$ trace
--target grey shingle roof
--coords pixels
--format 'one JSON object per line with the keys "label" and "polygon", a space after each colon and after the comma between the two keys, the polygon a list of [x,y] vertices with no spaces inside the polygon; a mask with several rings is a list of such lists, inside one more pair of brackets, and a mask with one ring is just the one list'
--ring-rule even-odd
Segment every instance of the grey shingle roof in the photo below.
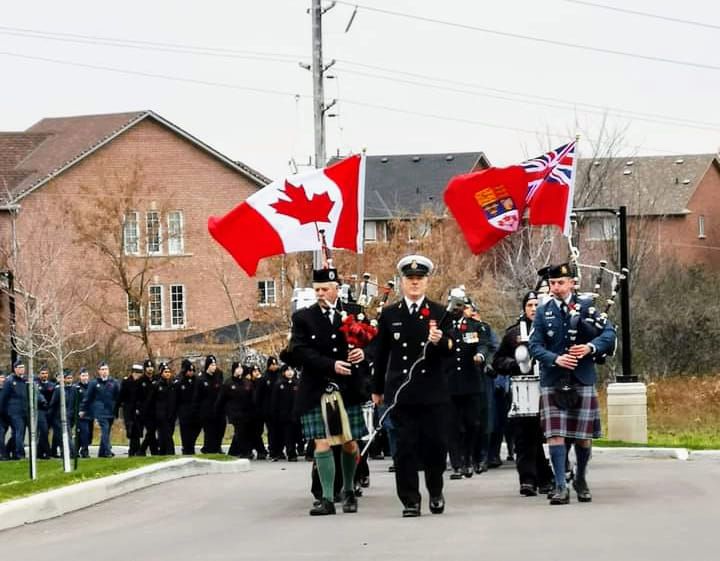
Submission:
{"label": "grey shingle roof", "polygon": [[629,215],[653,215],[657,216],[685,214],[688,210],[688,204],[699,183],[711,165],[720,165],[717,154],[698,154],[692,155],[658,156],[593,159],[579,159],[574,203],[576,207],[617,207],[621,205],[627,205]]}
{"label": "grey shingle roof", "polygon": [[461,153],[429,154],[382,155],[367,157],[366,168],[365,218],[370,220],[417,216],[427,209],[444,214],[444,205],[442,195],[448,181],[452,176],[468,172],[475,168],[482,169],[489,166],[489,162],[482,151]]}

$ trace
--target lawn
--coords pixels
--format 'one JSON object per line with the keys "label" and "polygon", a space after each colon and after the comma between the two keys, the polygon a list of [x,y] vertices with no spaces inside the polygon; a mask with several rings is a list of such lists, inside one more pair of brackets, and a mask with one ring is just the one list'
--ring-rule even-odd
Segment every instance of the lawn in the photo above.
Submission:
{"label": "lawn", "polygon": [[[38,478],[33,481],[29,479],[28,461],[16,461],[0,462],[0,502],[6,501],[79,482],[107,476],[159,462],[178,458],[170,456],[149,456],[143,457],[102,459],[98,458],[81,459],[78,464],[78,470],[68,473],[62,472],[62,460],[50,460],[38,461]],[[224,455],[203,455],[197,457],[216,460],[229,460],[235,459]]]}

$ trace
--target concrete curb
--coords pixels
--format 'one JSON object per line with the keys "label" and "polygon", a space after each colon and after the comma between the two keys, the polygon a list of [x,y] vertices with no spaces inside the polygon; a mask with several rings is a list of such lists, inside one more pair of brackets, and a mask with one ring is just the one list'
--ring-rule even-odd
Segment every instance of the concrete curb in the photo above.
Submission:
{"label": "concrete curb", "polygon": [[217,461],[194,458],[181,458],[174,460],[158,463],[90,481],[82,482],[0,504],[0,530],[3,530],[59,516],[77,510],[150,486],[177,479],[201,475],[238,473],[250,471],[250,462],[245,459],[230,461]]}
{"label": "concrete curb", "polygon": [[695,451],[691,451],[689,459],[693,461],[720,461],[720,450],[699,450]]}
{"label": "concrete curb", "polygon": [[663,448],[641,447],[600,447],[592,446],[593,454],[619,457],[624,458],[646,458],[667,459],[688,460],[690,455],[688,450],[684,448]]}

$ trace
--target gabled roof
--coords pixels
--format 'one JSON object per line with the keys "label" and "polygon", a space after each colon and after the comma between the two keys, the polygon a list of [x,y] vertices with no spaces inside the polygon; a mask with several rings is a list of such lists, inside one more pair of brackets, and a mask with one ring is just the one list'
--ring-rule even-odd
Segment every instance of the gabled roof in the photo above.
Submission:
{"label": "gabled roof", "polygon": [[627,206],[629,215],[641,215],[658,216],[687,214],[688,204],[698,185],[711,166],[716,165],[720,170],[720,161],[717,154],[658,156],[590,159],[579,159],[574,206],[609,207]]}
{"label": "gabled roof", "polygon": [[444,214],[444,206],[442,194],[450,178],[456,175],[466,173],[474,169],[483,169],[489,166],[489,161],[482,152],[465,152],[461,153],[386,155],[367,156],[366,169],[365,219],[387,219],[420,216],[426,209],[438,214]]}
{"label": "gabled roof", "polygon": [[166,127],[248,178],[259,186],[263,186],[270,182],[268,178],[243,163],[232,160],[152,111],[133,112],[43,119],[24,132],[0,133],[0,198],[15,202],[65,171],[143,120],[150,119]]}
{"label": "gabled roof", "polygon": [[245,342],[277,332],[278,327],[267,322],[252,322],[248,317],[237,324],[233,323],[214,329],[184,337],[180,340],[182,343],[199,344],[207,342],[211,344],[233,344],[238,342],[238,326],[240,331],[241,341]]}

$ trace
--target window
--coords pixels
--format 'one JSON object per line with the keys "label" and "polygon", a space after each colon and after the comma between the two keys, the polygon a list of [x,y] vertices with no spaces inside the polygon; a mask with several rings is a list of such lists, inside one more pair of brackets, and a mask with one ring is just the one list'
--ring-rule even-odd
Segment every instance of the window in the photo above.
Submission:
{"label": "window", "polygon": [[698,238],[700,239],[704,239],[706,238],[705,229],[705,219],[704,215],[699,215],[698,218]]}
{"label": "window", "polygon": [[140,329],[141,325],[141,309],[139,304],[128,296],[127,301],[128,327],[129,330],[135,330]]}
{"label": "window", "polygon": [[272,305],[276,304],[275,281],[273,280],[264,280],[258,282],[259,298],[259,303],[262,305]]}
{"label": "window", "polygon": [[617,219],[614,217],[599,217],[589,217],[586,222],[586,239],[590,241],[592,240],[596,241],[617,240]]}
{"label": "window", "polygon": [[147,254],[152,255],[162,254],[162,247],[160,219],[159,211],[149,211],[146,215]]}
{"label": "window", "polygon": [[373,221],[364,221],[364,240],[369,241],[377,241],[377,222]]}
{"label": "window", "polygon": [[173,255],[180,255],[184,253],[183,226],[183,216],[181,211],[172,211],[168,213],[168,228],[167,232],[168,238],[168,254]]}
{"label": "window", "polygon": [[149,320],[149,326],[152,328],[159,328],[163,327],[163,316],[162,293],[162,286],[158,285],[151,285],[149,288],[149,300],[148,304]]}
{"label": "window", "polygon": [[174,328],[180,328],[185,327],[185,302],[184,285],[170,285],[171,297],[171,326]]}
{"label": "window", "polygon": [[139,245],[139,234],[138,213],[134,211],[130,211],[125,214],[123,228],[123,239],[124,251],[126,255],[134,255],[139,254],[140,250]]}

